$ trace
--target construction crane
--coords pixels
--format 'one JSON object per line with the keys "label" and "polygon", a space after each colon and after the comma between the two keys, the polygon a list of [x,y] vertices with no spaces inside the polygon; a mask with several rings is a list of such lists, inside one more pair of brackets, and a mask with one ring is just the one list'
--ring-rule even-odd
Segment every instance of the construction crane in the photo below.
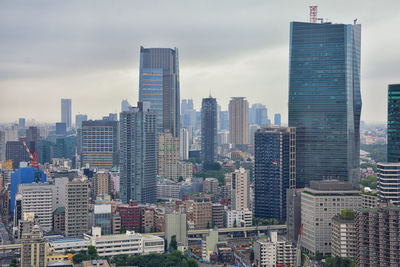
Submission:
{"label": "construction crane", "polygon": [[298,237],[296,251],[296,266],[301,266],[302,262],[301,261],[301,244],[302,238],[303,224],[301,224],[301,225]]}
{"label": "construction crane", "polygon": [[318,6],[309,6],[310,10],[310,17],[309,19],[311,23],[316,23],[317,21]]}
{"label": "construction crane", "polygon": [[37,153],[35,152],[32,154],[29,149],[24,139],[24,137],[20,137],[21,142],[22,142],[25,149],[29,156],[30,160],[30,166],[34,168],[34,172],[35,182],[40,182],[41,178],[40,172],[39,168],[38,157]]}

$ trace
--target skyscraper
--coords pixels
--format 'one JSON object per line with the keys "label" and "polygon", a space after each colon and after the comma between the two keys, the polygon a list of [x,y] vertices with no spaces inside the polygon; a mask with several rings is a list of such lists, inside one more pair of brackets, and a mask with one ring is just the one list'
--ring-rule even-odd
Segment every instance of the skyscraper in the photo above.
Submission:
{"label": "skyscraper", "polygon": [[201,119],[201,155],[203,163],[212,163],[216,161],[217,153],[217,103],[216,99],[211,97],[207,98],[203,98],[202,102]]}
{"label": "skyscraper", "polygon": [[268,118],[268,111],[264,104],[255,103],[257,104],[253,104],[251,108],[249,110],[249,123],[258,124],[256,125],[263,126],[267,126],[271,123],[270,122]]}
{"label": "skyscraper", "polygon": [[72,182],[67,183],[66,190],[66,199],[65,222],[66,236],[75,236],[85,234],[88,230],[88,223],[89,201],[89,185],[87,181],[82,179],[75,178]]}
{"label": "skyscraper", "polygon": [[273,218],[284,221],[286,217],[286,189],[296,187],[296,175],[295,171],[296,167],[296,129],[291,127],[266,127],[256,131],[255,136],[255,143],[254,147],[255,151],[255,184],[254,188],[255,194],[254,196],[255,200],[255,216],[265,218]]}
{"label": "skyscraper", "polygon": [[123,203],[127,203],[131,200],[138,201],[144,203],[154,203],[156,199],[157,154],[156,115],[150,108],[150,103],[146,102],[138,102],[138,107],[133,107],[127,112],[120,112],[120,152],[119,156],[120,166],[120,196]]}
{"label": "skyscraper", "polygon": [[250,199],[249,187],[250,187],[249,171],[244,169],[245,168],[239,168],[241,169],[236,169],[231,175],[231,193],[232,209],[237,210],[245,210],[249,209]]}
{"label": "skyscraper", "polygon": [[38,128],[33,126],[30,126],[26,131],[26,143],[28,146],[31,153],[38,152],[38,144],[40,136],[40,133]]}
{"label": "skyscraper", "polygon": [[72,124],[72,116],[71,103],[71,99],[61,99],[61,122],[66,123],[67,130],[68,129],[70,129]]}
{"label": "skyscraper", "polygon": [[248,144],[248,104],[247,100],[243,97],[234,97],[230,100],[229,107],[229,119],[230,139],[230,143],[234,145]]}
{"label": "skyscraper", "polygon": [[77,127],[77,129],[82,127],[82,123],[83,121],[87,121],[88,120],[88,116],[85,114],[77,114],[75,117],[76,129]]}
{"label": "skyscraper", "polygon": [[356,187],[359,183],[359,158],[361,98],[360,91],[360,51],[361,25],[357,24],[351,25],[343,24],[291,22],[290,51],[289,104],[289,127],[296,127],[297,143],[297,187],[304,187],[311,180],[318,180],[334,178],[344,181],[349,181]]}
{"label": "skyscraper", "polygon": [[181,103],[181,127],[189,129],[190,127],[194,128],[196,124],[196,110],[194,109],[193,100],[191,99],[183,99]]}
{"label": "skyscraper", "polygon": [[19,118],[18,124],[18,128],[21,129],[25,129],[26,125],[25,127],[26,123],[26,119],[24,118]]}
{"label": "skyscraper", "polygon": [[275,115],[274,113],[274,124],[275,126],[279,126],[280,128],[281,124],[281,115],[280,113],[276,113]]}
{"label": "skyscraper", "polygon": [[387,131],[387,162],[400,162],[400,84],[392,84],[388,86],[388,108]]}
{"label": "skyscraper", "polygon": [[156,124],[158,131],[164,130],[168,130],[175,136],[179,136],[180,120],[180,94],[179,71],[178,49],[162,48],[148,48],[140,47],[140,64],[139,101],[144,102],[150,102],[151,108],[156,113]]}
{"label": "skyscraper", "polygon": [[179,147],[180,151],[180,160],[188,160],[189,158],[189,139],[188,130],[185,128],[181,128],[180,131],[180,135],[179,139],[180,143]]}

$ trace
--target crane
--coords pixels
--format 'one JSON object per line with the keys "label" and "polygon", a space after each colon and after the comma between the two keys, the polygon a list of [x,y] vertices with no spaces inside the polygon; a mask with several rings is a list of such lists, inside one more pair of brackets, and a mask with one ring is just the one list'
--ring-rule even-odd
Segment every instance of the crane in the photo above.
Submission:
{"label": "crane", "polygon": [[38,182],[39,182],[41,177],[40,176],[40,172],[39,168],[38,157],[37,152],[31,153],[28,146],[27,145],[24,139],[24,137],[20,137],[21,142],[22,142],[25,149],[29,156],[30,160],[30,166],[34,168],[35,172],[35,181]]}
{"label": "crane", "polygon": [[302,238],[303,224],[301,224],[299,233],[297,242],[296,255],[296,266],[301,266],[301,244]]}

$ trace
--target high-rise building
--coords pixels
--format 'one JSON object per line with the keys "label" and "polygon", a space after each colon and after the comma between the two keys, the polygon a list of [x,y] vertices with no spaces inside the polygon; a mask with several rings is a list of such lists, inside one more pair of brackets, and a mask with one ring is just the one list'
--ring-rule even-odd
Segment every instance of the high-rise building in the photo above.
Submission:
{"label": "high-rise building", "polygon": [[256,124],[259,126],[267,126],[271,123],[270,122],[268,118],[268,111],[264,104],[257,103],[255,105],[254,103],[250,109],[249,107],[249,123]]}
{"label": "high-rise building", "polygon": [[88,116],[85,114],[77,114],[75,117],[75,124],[77,129],[81,128],[82,127],[82,123],[83,121],[87,121],[88,120]]}
{"label": "high-rise building", "polygon": [[358,190],[353,189],[352,183],[343,182],[336,180],[327,180],[323,181],[310,181],[310,187],[306,187],[301,193],[301,224],[303,225],[302,242],[302,246],[304,250],[313,255],[314,255],[318,252],[324,255],[331,254],[331,227],[332,219],[335,215],[340,213],[344,209],[352,210],[361,208],[361,197]]}
{"label": "high-rise building", "polygon": [[400,162],[400,84],[390,84],[388,87],[388,107],[387,130],[387,162]]}
{"label": "high-rise building", "polygon": [[108,172],[104,171],[99,171],[95,173],[93,177],[93,187],[94,195],[95,199],[98,195],[110,194],[111,190],[111,182],[110,175]]}
{"label": "high-rise building", "polygon": [[180,143],[179,147],[180,151],[180,160],[188,160],[189,158],[189,139],[188,130],[185,128],[181,128],[180,131],[180,138],[179,136]]}
{"label": "high-rise building", "polygon": [[123,203],[128,203],[131,199],[143,203],[152,203],[156,202],[157,150],[156,119],[156,115],[150,108],[150,103],[146,102],[138,102],[138,107],[129,109],[130,111],[120,113],[120,152],[119,156],[120,162],[120,196]]}
{"label": "high-rise building", "polygon": [[119,128],[118,121],[95,120],[95,121],[90,120],[82,122],[82,165],[90,164],[90,167],[109,169],[118,164]]}
{"label": "high-rise building", "polygon": [[219,126],[221,131],[225,130],[229,130],[229,112],[227,111],[221,111],[219,114]]}
{"label": "high-rise building", "polygon": [[180,93],[179,70],[178,49],[162,48],[148,48],[140,47],[140,62],[139,101],[144,102],[150,102],[151,109],[156,113],[156,126],[159,131],[166,130],[170,131],[175,136],[179,136],[180,120]]}
{"label": "high-rise building", "polygon": [[170,132],[166,131],[158,134],[158,175],[164,178],[169,178],[172,166],[177,165],[179,161],[179,138],[174,136]]}
{"label": "high-rise building", "polygon": [[26,126],[26,119],[24,118],[19,118],[18,123],[18,127],[19,129],[24,130]]}
{"label": "high-rise building", "polygon": [[232,209],[237,210],[245,210],[249,209],[250,199],[249,200],[250,195],[249,190],[250,186],[250,182],[249,171],[244,169],[245,168],[241,168],[236,170],[231,174],[231,197]]}
{"label": "high-rise building", "polygon": [[63,122],[60,122],[56,123],[56,135],[61,136],[66,136],[67,132],[67,124]]}
{"label": "high-rise building", "polygon": [[69,129],[70,129],[72,125],[72,118],[71,99],[61,99],[61,122],[65,123],[68,130]]}
{"label": "high-rise building", "polygon": [[40,136],[40,132],[38,128],[33,126],[30,126],[26,131],[26,137],[25,141],[28,146],[31,153],[38,152],[38,144]]}
{"label": "high-rise building", "polygon": [[5,132],[0,130],[0,163],[1,161],[3,165],[4,164],[6,159],[6,145],[5,136]]}
{"label": "high-rise building", "polygon": [[275,115],[274,113],[274,124],[275,126],[279,126],[280,128],[281,124],[281,115],[280,113],[276,113]]}
{"label": "high-rise building", "polygon": [[195,128],[196,122],[196,111],[194,108],[193,100],[191,99],[182,99],[181,104],[181,127],[189,129]]}
{"label": "high-rise building", "polygon": [[88,223],[89,201],[89,183],[85,180],[76,178],[67,184],[66,189],[66,199],[65,222],[65,232],[66,236],[76,236],[84,234],[88,231]]}
{"label": "high-rise building", "polygon": [[229,119],[230,139],[230,143],[234,145],[248,144],[248,104],[247,100],[243,97],[234,97],[230,100],[229,107]]}
{"label": "high-rise building", "polygon": [[6,143],[6,160],[11,160],[13,165],[13,168],[16,169],[20,166],[20,162],[29,162],[29,159],[30,161],[29,155],[24,147],[23,142],[21,141],[9,141],[7,142]]}
{"label": "high-rise building", "polygon": [[215,98],[210,97],[208,98],[203,98],[202,102],[201,119],[201,155],[203,163],[212,163],[216,161],[217,157],[217,102]]}
{"label": "high-rise building", "polygon": [[370,209],[363,209],[357,210],[355,218],[356,241],[357,243],[356,250],[356,266],[397,266],[400,261],[400,248],[398,244],[398,237],[400,230],[400,226],[398,222],[400,221],[400,207],[387,206],[389,207]]}
{"label": "high-rise building", "polygon": [[123,99],[121,102],[121,112],[128,111],[129,111],[129,109],[131,106],[129,103],[127,99]]}
{"label": "high-rise building", "polygon": [[391,203],[395,205],[400,205],[400,162],[394,163],[377,163],[377,180],[378,202]]}
{"label": "high-rise building", "polygon": [[286,194],[287,189],[296,187],[296,129],[292,127],[277,127],[265,127],[258,130],[255,134],[255,184],[254,188],[255,196],[255,216],[265,218],[273,218],[284,221],[286,218]]}
{"label": "high-rise building", "polygon": [[290,47],[289,94],[289,127],[296,127],[297,143],[297,164],[296,168],[297,187],[302,188],[312,180],[337,179],[344,181],[350,181],[354,186],[358,186],[360,178],[359,170],[361,97],[360,92],[360,50],[361,24],[343,24],[291,22]]}
{"label": "high-rise building", "polygon": [[26,233],[22,234],[21,251],[21,262],[20,266],[25,267],[31,266],[35,266],[46,267],[47,265],[47,260],[48,248],[47,244],[40,231],[40,227],[38,225],[34,225],[30,233]]}

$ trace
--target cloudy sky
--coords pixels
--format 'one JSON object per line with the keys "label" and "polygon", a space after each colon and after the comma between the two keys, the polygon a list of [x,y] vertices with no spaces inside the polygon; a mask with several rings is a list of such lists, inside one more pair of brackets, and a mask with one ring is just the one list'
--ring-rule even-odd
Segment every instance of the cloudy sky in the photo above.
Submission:
{"label": "cloudy sky", "polygon": [[138,98],[138,85],[139,47],[178,47],[180,55],[181,98],[192,98],[198,110],[202,98],[208,96],[210,91],[225,110],[230,96],[246,96],[251,104],[258,102],[266,105],[270,114],[281,112],[285,121],[287,117],[289,30],[289,21],[307,21],[309,16],[308,5],[314,4],[319,6],[319,16],[338,23],[352,23],[356,17],[362,25],[362,46],[361,85],[363,104],[362,119],[368,122],[382,122],[386,120],[387,84],[400,82],[400,1],[353,0],[307,1],[294,0],[290,1],[245,1],[241,0],[161,1],[4,1],[0,0],[0,122],[13,122],[19,117],[41,121],[55,122],[60,120],[60,98],[71,98],[73,114],[84,113],[95,119],[111,112],[119,112],[121,99],[125,98],[134,105]]}

